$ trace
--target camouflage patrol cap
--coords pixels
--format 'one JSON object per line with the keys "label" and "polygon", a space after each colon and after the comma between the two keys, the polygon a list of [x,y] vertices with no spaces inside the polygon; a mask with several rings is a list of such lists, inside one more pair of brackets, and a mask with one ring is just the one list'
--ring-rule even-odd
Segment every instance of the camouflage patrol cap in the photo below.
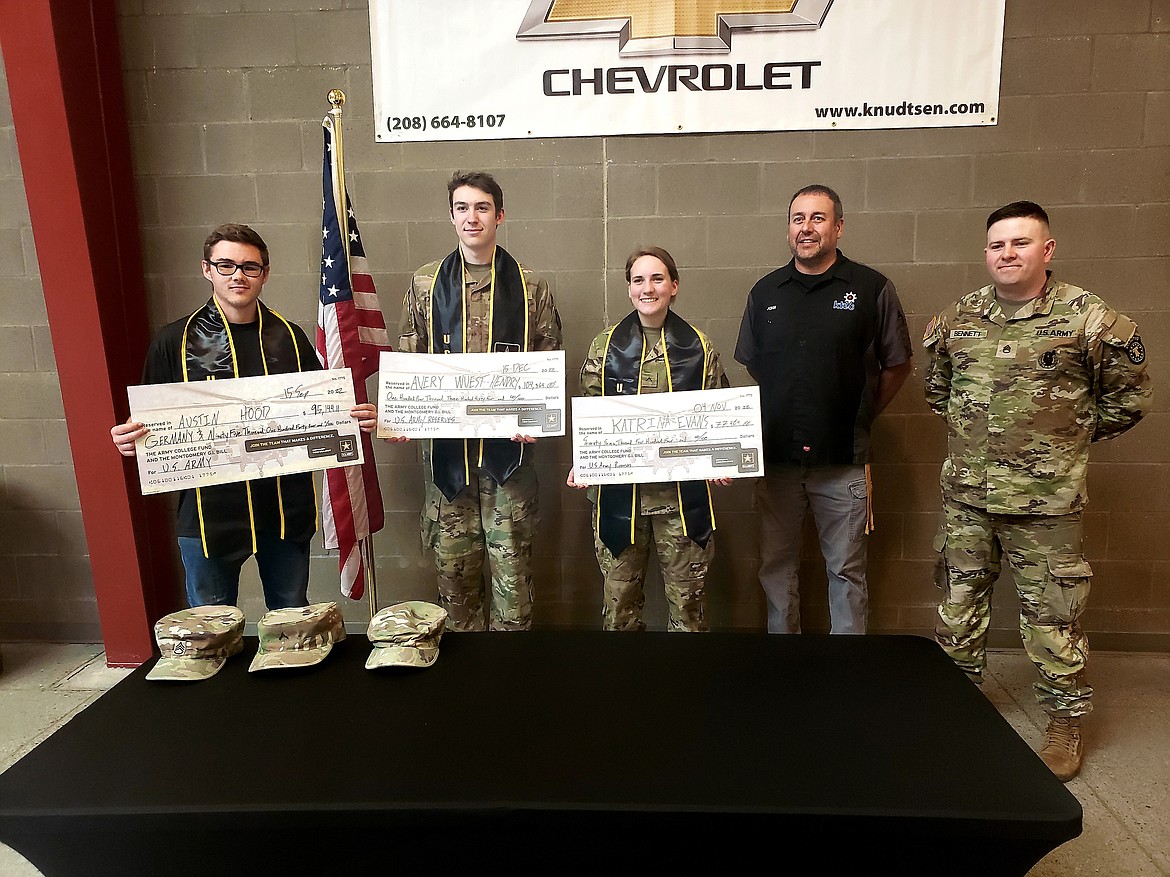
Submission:
{"label": "camouflage patrol cap", "polygon": [[158,620],[154,627],[155,638],[162,656],[146,676],[147,680],[166,681],[198,681],[215,675],[230,656],[241,652],[244,616],[241,610],[233,606],[210,605],[190,608],[171,613]]}
{"label": "camouflage patrol cap", "polygon": [[268,669],[305,667],[314,665],[324,660],[336,643],[345,639],[344,622],[336,602],[324,602],[302,607],[278,609],[267,612],[258,623],[259,649],[249,668],[249,672]]}
{"label": "camouflage patrol cap", "polygon": [[393,605],[376,613],[370,623],[367,636],[374,647],[364,666],[368,669],[396,666],[425,668],[430,666],[437,660],[439,642],[445,628],[447,612],[434,604],[418,601],[410,601]]}

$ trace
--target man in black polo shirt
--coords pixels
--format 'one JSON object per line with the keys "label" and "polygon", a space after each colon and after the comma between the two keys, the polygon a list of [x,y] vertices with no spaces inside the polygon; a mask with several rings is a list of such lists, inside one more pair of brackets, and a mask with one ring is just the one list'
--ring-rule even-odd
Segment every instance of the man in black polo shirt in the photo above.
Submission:
{"label": "man in black polo shirt", "polygon": [[789,206],[788,241],[793,260],[759,280],[748,296],[735,355],[759,384],[761,393],[765,472],[756,489],[761,518],[759,578],[768,600],[768,630],[772,633],[800,633],[798,572],[804,515],[811,506],[826,564],[832,633],[865,633],[867,625],[866,535],[871,528],[868,469],[871,423],[897,392],[912,370],[912,349],[905,318],[893,285],[880,273],[847,259],[836,247],[844,225],[840,197],[830,188],[812,184],[795,193]]}

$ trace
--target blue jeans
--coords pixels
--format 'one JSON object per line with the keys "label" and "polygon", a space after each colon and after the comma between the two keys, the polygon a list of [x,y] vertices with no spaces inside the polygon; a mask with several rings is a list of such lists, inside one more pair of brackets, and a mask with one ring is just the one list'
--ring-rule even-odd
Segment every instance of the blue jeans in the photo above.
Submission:
{"label": "blue jeans", "polygon": [[864,465],[807,467],[766,467],[765,476],[757,484],[757,500],[760,517],[760,583],[767,597],[768,609],[767,625],[769,633],[800,633],[798,569],[801,551],[803,522],[808,509],[812,510],[827,571],[831,633],[865,633],[867,628],[868,600],[866,574],[866,552],[867,492]]}
{"label": "blue jeans", "polygon": [[[256,558],[267,608],[272,609],[304,606],[308,604],[307,596],[310,540],[296,542],[284,540],[270,533],[258,532]],[[247,557],[231,560],[205,556],[200,538],[179,536],[178,541],[186,576],[186,593],[189,606],[212,605],[237,605],[240,570]]]}

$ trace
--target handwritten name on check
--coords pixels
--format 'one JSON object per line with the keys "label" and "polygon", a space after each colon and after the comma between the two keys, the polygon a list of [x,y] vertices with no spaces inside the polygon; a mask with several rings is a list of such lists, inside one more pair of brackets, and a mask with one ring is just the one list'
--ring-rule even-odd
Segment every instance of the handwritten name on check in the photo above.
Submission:
{"label": "handwritten name on check", "polygon": [[565,435],[565,356],[564,351],[539,352],[450,354],[444,355],[385,352],[380,357],[377,436],[381,437],[404,436],[412,438],[510,438],[518,433],[538,437]]}
{"label": "handwritten name on check", "polygon": [[134,386],[127,388],[132,417],[151,429],[135,446],[143,495],[358,464],[364,461],[358,423],[348,414],[356,402],[349,368],[319,371],[183,383]]}
{"label": "handwritten name on check", "polygon": [[752,387],[624,396],[574,397],[572,401],[575,479],[580,484],[650,483],[683,480],[754,477],[762,475],[762,451],[761,420],[758,387]]}

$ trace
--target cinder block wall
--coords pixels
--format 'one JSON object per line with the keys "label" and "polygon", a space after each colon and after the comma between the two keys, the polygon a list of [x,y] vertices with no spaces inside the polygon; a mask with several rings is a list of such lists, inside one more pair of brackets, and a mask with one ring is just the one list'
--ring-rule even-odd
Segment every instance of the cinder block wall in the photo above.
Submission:
{"label": "cinder block wall", "polygon": [[[593,335],[629,311],[621,268],[637,243],[662,244],[677,257],[682,276],[677,310],[711,334],[735,385],[749,380],[731,356],[745,295],[756,278],[786,260],[785,213],[790,192],[814,180],[837,188],[846,205],[843,251],[886,272],[898,286],[916,338],[933,312],[983,281],[983,220],[991,209],[1017,197],[1038,200],[1053,214],[1058,275],[1097,292],[1138,321],[1150,355],[1156,410],[1134,433],[1094,449],[1086,549],[1096,574],[1087,625],[1099,644],[1138,647],[1170,644],[1170,546],[1170,419],[1167,415],[1170,261],[1170,0],[1008,0],[1000,122],[993,128],[574,139],[485,143],[375,145],[372,133],[370,52],[366,0],[121,0],[121,36],[152,321],[156,327],[195,308],[209,292],[199,273],[200,244],[210,226],[229,219],[254,224],[271,244],[273,266],[267,302],[309,329],[314,324],[320,214],[321,121],[330,87],[347,91],[346,154],[350,188],[387,318],[393,326],[412,269],[453,249],[455,239],[446,214],[445,180],[453,168],[489,168],[506,189],[503,244],[552,283],[563,320],[570,371],[575,372]],[[0,101],[0,440],[0,631],[65,636],[97,631],[84,542],[6,93]],[[917,373],[877,424],[876,531],[871,542],[871,625],[882,632],[929,629],[936,593],[930,581],[944,426],[927,412]],[[599,625],[600,580],[592,554],[587,501],[562,487],[572,452],[566,438],[538,446],[543,526],[536,550],[540,624]],[[388,526],[376,539],[380,600],[431,597],[434,573],[418,545],[421,474],[415,445],[377,448]],[[763,601],[755,580],[757,550],[750,484],[718,490],[718,555],[711,581],[712,620],[716,627],[763,629]],[[805,564],[805,629],[827,629],[823,571],[810,533]],[[316,552],[311,596],[322,600],[336,595],[336,560]],[[1010,642],[1015,625],[1011,588],[1000,587],[995,623],[1001,641]],[[251,572],[241,601],[251,619],[263,611]],[[651,623],[663,624],[665,604],[652,583],[648,606]],[[365,604],[348,604],[350,621],[368,618]]]}

